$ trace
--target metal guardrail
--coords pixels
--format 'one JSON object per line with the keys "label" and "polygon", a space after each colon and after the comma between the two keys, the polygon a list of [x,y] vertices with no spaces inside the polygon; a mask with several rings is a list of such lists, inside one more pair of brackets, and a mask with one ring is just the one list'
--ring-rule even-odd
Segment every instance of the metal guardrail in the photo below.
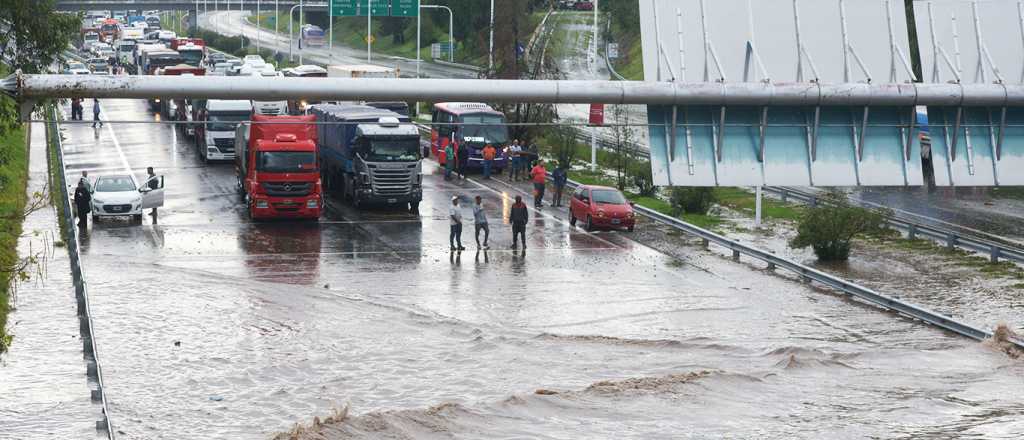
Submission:
{"label": "metal guardrail", "polygon": [[[895,229],[906,232],[911,240],[920,236],[943,243],[950,249],[959,248],[979,253],[988,254],[991,262],[998,262],[1001,258],[1018,263],[1024,263],[1024,251],[1021,247],[984,238],[969,234],[914,221],[897,215],[886,216],[886,223]],[[816,194],[784,187],[764,187],[766,191],[778,194],[783,201],[796,200],[814,206],[820,202],[820,198]],[[853,200],[857,203],[864,204],[865,202]]]}
{"label": "metal guardrail", "polygon": [[[806,282],[814,281],[858,298],[887,310],[894,311],[910,318],[980,341],[991,338],[993,333],[957,321],[952,318],[932,311],[882,294],[871,289],[812,268],[747,245],[645,207],[635,206],[635,211],[646,217],[702,239],[706,248],[712,243],[730,249],[734,260],[738,260],[742,254],[767,263],[769,269],[783,268],[797,274]],[[1014,338],[1008,341],[1018,349],[1024,350],[1024,341]],[[572,187],[579,186],[578,182],[570,180],[567,185]]]}
{"label": "metal guardrail", "polygon": [[71,200],[66,179],[62,144],[55,105],[49,109],[51,119],[49,122],[53,139],[48,139],[47,148],[55,148],[57,161],[54,165],[58,167],[57,180],[60,186],[60,192],[64,215],[59,221],[64,222],[65,240],[68,250],[73,282],[75,289],[78,315],[88,378],[96,384],[96,389],[91,389],[91,401],[101,404],[101,418],[95,422],[97,432],[110,440],[115,440],[115,432],[110,421],[107,401],[105,397],[105,387],[94,333],[84,269],[81,262],[79,237],[73,214]]}

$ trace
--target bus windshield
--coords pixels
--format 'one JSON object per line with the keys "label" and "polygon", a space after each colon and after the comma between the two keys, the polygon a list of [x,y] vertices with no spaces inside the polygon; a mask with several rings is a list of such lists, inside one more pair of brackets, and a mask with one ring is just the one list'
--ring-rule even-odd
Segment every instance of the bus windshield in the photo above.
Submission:
{"label": "bus windshield", "polygon": [[462,134],[462,140],[469,143],[482,145],[487,143],[498,145],[508,143],[508,130],[503,116],[487,114],[471,114],[462,116],[459,122],[464,124],[460,130]]}

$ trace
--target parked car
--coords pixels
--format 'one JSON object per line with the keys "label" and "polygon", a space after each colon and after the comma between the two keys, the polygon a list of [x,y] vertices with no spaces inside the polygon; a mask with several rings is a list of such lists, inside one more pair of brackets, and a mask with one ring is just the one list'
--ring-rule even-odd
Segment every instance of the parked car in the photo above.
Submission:
{"label": "parked car", "polygon": [[577,1],[575,4],[575,9],[581,11],[591,11],[594,9],[594,5],[592,2],[588,1]]}
{"label": "parked car", "polygon": [[88,67],[84,63],[73,61],[69,62],[66,68],[63,73],[66,74],[73,75],[90,74],[91,72]]}
{"label": "parked car", "polygon": [[575,191],[570,201],[570,224],[575,225],[578,220],[584,222],[584,228],[589,231],[598,228],[625,228],[631,232],[635,229],[635,214],[632,203],[617,189],[608,187],[592,185],[581,185]]}
{"label": "parked car", "polygon": [[220,52],[215,52],[211,51],[207,56],[207,64],[213,66],[227,61],[226,55]]}
{"label": "parked car", "polygon": [[163,176],[155,176],[157,189],[152,188],[148,181],[141,186],[137,185],[134,175],[125,174],[123,175],[111,175],[98,177],[92,187],[92,216],[94,221],[102,217],[115,217],[126,216],[130,217],[136,222],[141,222],[144,210],[161,207],[164,203]]}
{"label": "parked car", "polygon": [[107,59],[103,58],[91,58],[86,61],[86,63],[89,69],[93,72],[109,72],[109,65]]}

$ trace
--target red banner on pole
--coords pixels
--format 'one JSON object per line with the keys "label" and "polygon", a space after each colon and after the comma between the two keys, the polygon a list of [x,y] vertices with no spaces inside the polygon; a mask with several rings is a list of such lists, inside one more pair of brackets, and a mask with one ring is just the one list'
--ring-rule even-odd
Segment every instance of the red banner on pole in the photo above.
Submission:
{"label": "red banner on pole", "polygon": [[604,104],[591,104],[590,111],[589,123],[596,126],[603,125],[604,119]]}

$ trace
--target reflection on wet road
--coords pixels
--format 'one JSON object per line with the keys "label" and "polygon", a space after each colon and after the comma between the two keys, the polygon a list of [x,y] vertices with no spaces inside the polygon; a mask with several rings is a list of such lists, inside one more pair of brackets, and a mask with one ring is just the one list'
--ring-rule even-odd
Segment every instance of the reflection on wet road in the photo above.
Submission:
{"label": "reflection on wet road", "polygon": [[[427,177],[419,216],[399,211],[356,211],[335,201],[319,223],[251,223],[242,212],[231,165],[201,165],[191,144],[168,125],[109,124],[97,134],[87,126],[66,126],[68,173],[142,172],[149,165],[167,176],[167,205],[140,226],[112,220],[91,225],[83,245],[113,421],[124,438],[263,438],[350,403],[352,423],[336,429],[337,436],[608,438],[722,437],[777,438],[969,436],[1016,439],[1024,430],[1023,365],[994,350],[741,265],[718,261],[706,270],[675,264],[675,260],[616,233],[586,233],[567,224],[567,212],[549,208],[532,213],[526,253],[508,250],[512,235],[504,220],[510,206],[508,187]],[[476,252],[469,225],[462,239],[470,251],[449,253],[447,209],[451,195],[461,196],[469,219],[469,198],[480,194],[486,201],[493,250]],[[102,102],[108,119],[151,119],[142,102],[106,100]],[[539,388],[559,394],[533,394]]]}

